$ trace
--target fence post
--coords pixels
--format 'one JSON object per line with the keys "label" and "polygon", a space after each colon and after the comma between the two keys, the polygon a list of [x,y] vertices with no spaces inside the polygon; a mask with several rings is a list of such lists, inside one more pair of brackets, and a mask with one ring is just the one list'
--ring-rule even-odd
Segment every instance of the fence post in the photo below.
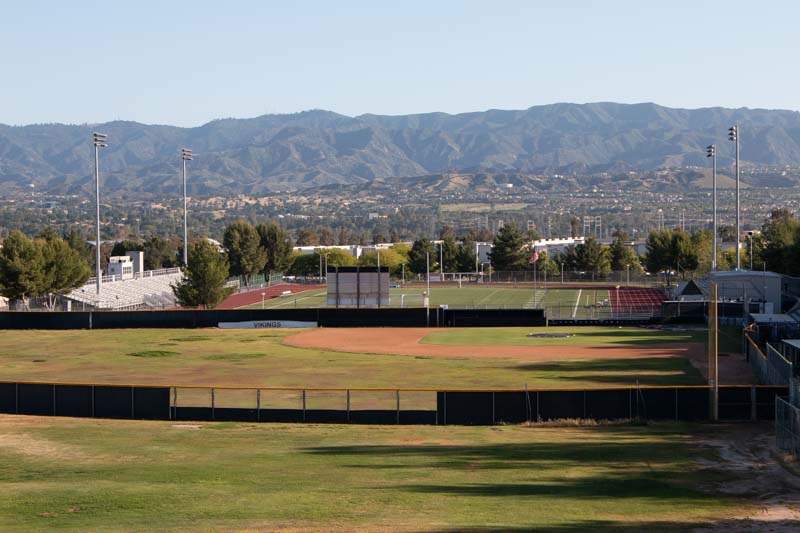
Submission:
{"label": "fence post", "polygon": [[261,389],[257,389],[257,395],[256,393],[257,399],[257,421],[259,422],[261,421],[260,417],[261,403]]}
{"label": "fence post", "polygon": [[757,400],[756,387],[753,385],[751,385],[750,390],[751,412],[751,421],[757,421],[757,406],[756,402]]}
{"label": "fence post", "polygon": [[173,387],[173,419],[177,421],[177,400],[178,396],[177,387]]}
{"label": "fence post", "polygon": [[302,418],[303,422],[306,422],[306,389],[302,390]]}
{"label": "fence post", "polygon": [[350,421],[350,391],[348,388],[346,391],[346,419],[349,424]]}
{"label": "fence post", "polygon": [[679,418],[678,415],[678,390],[677,386],[674,390],[675,394],[675,418],[676,422]]}
{"label": "fence post", "polygon": [[400,422],[400,394],[399,390],[396,390],[396,422],[399,426]]}
{"label": "fence post", "polygon": [[215,390],[212,386],[211,391],[211,416],[212,420],[215,420]]}

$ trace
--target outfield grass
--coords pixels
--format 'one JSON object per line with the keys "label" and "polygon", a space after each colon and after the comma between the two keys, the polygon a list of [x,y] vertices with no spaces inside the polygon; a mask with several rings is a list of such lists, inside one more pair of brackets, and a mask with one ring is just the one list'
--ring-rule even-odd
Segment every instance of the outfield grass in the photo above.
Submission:
{"label": "outfield grass", "polygon": [[59,529],[75,531],[224,530],[266,531],[280,529],[320,531],[354,530],[459,531],[472,528],[496,531],[544,530],[565,532],[594,530],[665,531],[727,518],[747,507],[745,501],[713,492],[708,483],[723,475],[697,468],[696,457],[714,458],[714,452],[697,444],[702,431],[724,439],[725,428],[667,424],[553,428],[497,427],[418,427],[209,423],[194,425],[154,422],[0,416],[0,530],[14,533]]}
{"label": "outfield grass", "polygon": [[[119,330],[25,331],[3,331],[0,349],[0,379],[66,382],[162,384],[171,385],[322,387],[465,388],[568,387],[629,386],[637,382],[646,385],[686,385],[703,383],[700,373],[684,358],[651,358],[616,360],[536,362],[508,358],[471,358],[360,354],[298,348],[284,345],[280,340],[299,330],[124,329]],[[575,328],[576,332],[595,331],[592,344],[603,342],[608,346],[677,338],[665,332],[645,330],[590,329]],[[480,342],[487,336],[503,336],[502,330],[478,328],[462,332],[436,333],[432,338],[439,342]],[[528,340],[524,335],[531,328],[516,328],[513,333],[524,343],[553,344],[549,339]]]}
{"label": "outfield grass", "polygon": [[[426,336],[422,342],[428,344],[461,345],[502,345],[525,346],[612,346],[647,345],[666,343],[684,343],[688,342],[705,343],[707,333],[700,331],[657,331],[644,328],[628,327],[553,326],[543,327],[470,328],[435,331]],[[537,338],[527,337],[528,333],[535,334],[571,334],[566,338]]]}
{"label": "outfield grass", "polygon": [[[476,286],[466,284],[462,287],[448,286],[438,287],[432,285],[429,305],[435,307],[446,305],[452,308],[547,308],[549,318],[576,318],[581,319],[610,317],[612,311],[609,303],[609,291],[605,289],[547,289],[528,287]],[[296,293],[287,297],[280,297],[246,306],[245,308],[257,309],[326,307],[326,290],[315,289]],[[423,286],[405,286],[407,287],[390,289],[390,307],[423,307],[423,293],[427,288]]]}

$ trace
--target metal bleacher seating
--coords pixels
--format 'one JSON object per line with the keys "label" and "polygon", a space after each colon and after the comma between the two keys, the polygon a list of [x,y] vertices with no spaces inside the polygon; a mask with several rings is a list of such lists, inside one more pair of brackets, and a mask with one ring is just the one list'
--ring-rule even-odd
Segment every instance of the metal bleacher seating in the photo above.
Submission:
{"label": "metal bleacher seating", "polygon": [[114,310],[172,307],[176,305],[172,287],[182,279],[183,275],[178,267],[145,272],[130,279],[119,279],[112,276],[104,276],[102,281],[100,294],[96,292],[95,278],[91,278],[85,285],[67,294],[66,298],[73,301],[73,308],[83,306],[94,309],[116,309]]}

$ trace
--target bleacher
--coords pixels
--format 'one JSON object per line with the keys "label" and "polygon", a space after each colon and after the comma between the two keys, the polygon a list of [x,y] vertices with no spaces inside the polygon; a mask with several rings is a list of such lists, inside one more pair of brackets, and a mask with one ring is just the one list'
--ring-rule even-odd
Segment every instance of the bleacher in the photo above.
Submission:
{"label": "bleacher", "polygon": [[176,303],[172,287],[184,277],[179,268],[170,268],[145,272],[130,279],[120,279],[114,276],[103,276],[100,294],[96,292],[96,279],[92,278],[83,286],[66,295],[67,299],[72,301],[73,310],[84,308],[111,310],[121,310],[174,307]]}
{"label": "bleacher", "polygon": [[611,302],[612,311],[615,316],[627,316],[633,318],[644,318],[661,315],[661,304],[665,299],[665,295],[661,290],[649,288],[633,287],[618,287],[620,288],[608,290]]}

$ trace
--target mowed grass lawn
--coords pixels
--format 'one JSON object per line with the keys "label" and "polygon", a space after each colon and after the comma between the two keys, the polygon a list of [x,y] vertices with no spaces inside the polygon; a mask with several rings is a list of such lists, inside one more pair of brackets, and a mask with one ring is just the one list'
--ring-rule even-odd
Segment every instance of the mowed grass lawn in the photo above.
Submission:
{"label": "mowed grass lawn", "polygon": [[389,530],[394,531],[535,530],[554,531],[665,531],[722,520],[748,507],[744,500],[716,493],[712,483],[727,475],[697,468],[696,458],[713,459],[715,453],[697,443],[701,432],[724,438],[725,428],[667,424],[553,428],[499,427],[418,427],[210,423],[194,425],[158,422],[0,416],[0,530],[6,532],[69,531],[192,531],[223,530],[272,531],[284,528],[294,531]]}
{"label": "mowed grass lawn", "polygon": [[[519,388],[525,385],[534,388],[618,386],[642,385],[677,385],[702,384],[701,375],[687,360],[680,358],[609,359],[548,361],[496,358],[439,357],[350,353],[292,347],[280,343],[285,336],[295,334],[299,330],[139,329],[115,330],[30,331],[3,331],[0,346],[0,380],[61,382],[223,386],[323,387],[456,388]],[[525,335],[536,328],[479,328],[470,330],[436,333],[428,338],[430,342],[480,344],[484,343],[549,345],[577,343],[574,339],[529,339]],[[653,330],[602,328],[574,328],[589,344],[610,346],[640,343],[696,339],[691,335],[679,335]]]}
{"label": "mowed grass lawn", "polygon": [[[565,346],[615,346],[648,345],[667,343],[706,342],[706,333],[702,331],[665,331],[634,327],[552,326],[554,327],[543,327],[471,328],[443,330],[432,332],[424,338],[422,342],[430,344],[463,345]],[[566,334],[572,336],[563,338],[544,338],[528,337],[527,334]]]}
{"label": "mowed grass lawn", "polygon": [[[429,304],[433,307],[447,305],[452,308],[546,308],[551,318],[600,318],[611,315],[611,306],[602,304],[609,299],[609,291],[604,289],[545,289],[529,287],[499,286],[479,286],[466,284],[461,288],[453,286],[438,287],[432,284]],[[315,289],[296,293],[290,296],[273,298],[263,303],[264,309],[326,307],[326,290]],[[427,288],[423,286],[408,286],[401,288],[390,288],[390,307],[423,307],[423,293]],[[261,309],[263,304],[259,302],[243,307],[254,309]]]}

